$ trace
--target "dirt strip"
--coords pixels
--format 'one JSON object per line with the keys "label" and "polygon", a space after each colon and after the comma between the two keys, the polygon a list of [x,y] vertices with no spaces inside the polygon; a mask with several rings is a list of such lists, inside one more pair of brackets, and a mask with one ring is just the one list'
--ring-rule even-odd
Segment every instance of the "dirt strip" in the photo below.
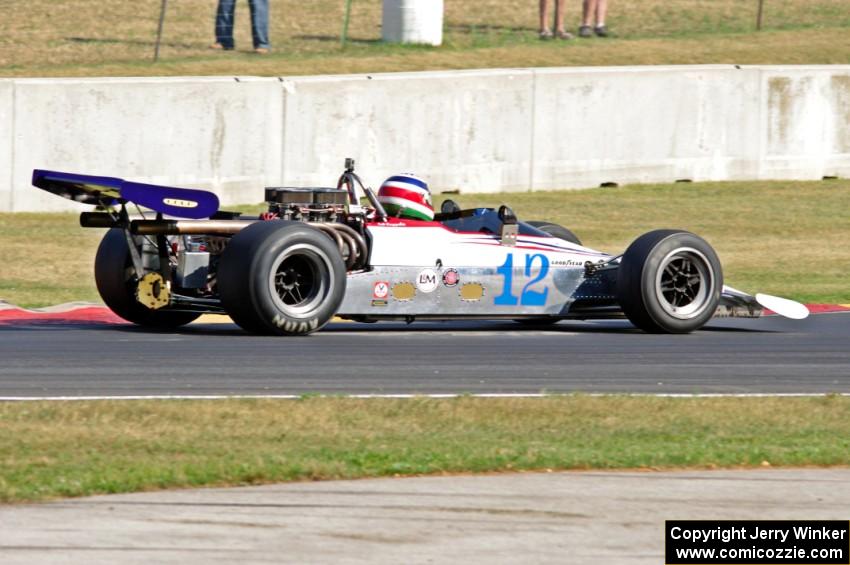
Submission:
{"label": "dirt strip", "polygon": [[850,503],[850,469],[759,469],[736,471],[627,472],[573,472],[433,477],[283,484],[256,487],[187,490],[93,497],[45,504],[0,507],[0,562],[7,564],[53,563],[73,564],[160,563],[186,565],[217,563],[368,563],[372,564],[423,563],[546,563],[644,565],[664,563],[664,520],[847,520]]}

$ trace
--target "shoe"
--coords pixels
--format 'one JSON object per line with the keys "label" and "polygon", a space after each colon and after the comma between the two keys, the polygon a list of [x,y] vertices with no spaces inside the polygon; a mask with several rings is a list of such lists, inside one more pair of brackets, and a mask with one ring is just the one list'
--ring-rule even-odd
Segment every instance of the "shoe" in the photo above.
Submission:
{"label": "shoe", "polygon": [[593,36],[593,32],[591,26],[587,25],[580,25],[578,32],[579,37],[584,38],[589,38]]}
{"label": "shoe", "polygon": [[255,48],[254,51],[255,54],[264,55],[271,53],[269,48],[264,48],[260,47],[262,48]]}
{"label": "shoe", "polygon": [[608,34],[609,35],[607,26],[603,25],[599,25],[601,26],[596,26],[594,29],[595,34],[600,37],[608,37]]}
{"label": "shoe", "polygon": [[556,32],[556,37],[561,40],[568,40],[573,39],[574,35],[570,33],[562,30],[563,31],[560,31]]}
{"label": "shoe", "polygon": [[222,50],[226,51],[233,50],[233,47],[226,47],[220,43],[215,43],[211,45],[210,44],[210,49],[217,50]]}
{"label": "shoe", "polygon": [[539,31],[539,39],[542,40],[548,40],[553,38],[553,34],[551,30],[547,29]]}

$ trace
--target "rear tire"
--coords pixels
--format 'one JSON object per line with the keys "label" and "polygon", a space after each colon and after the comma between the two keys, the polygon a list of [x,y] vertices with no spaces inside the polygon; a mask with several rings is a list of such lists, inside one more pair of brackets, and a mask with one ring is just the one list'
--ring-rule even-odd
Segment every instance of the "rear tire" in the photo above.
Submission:
{"label": "rear tire", "polygon": [[643,235],[634,241],[624,253],[618,271],[617,285],[619,302],[628,319],[637,327],[651,333],[686,333],[699,329],[715,314],[723,284],[721,265],[715,252],[705,240],[691,233],[677,230],[656,230]]}
{"label": "rear tire", "polygon": [[201,313],[169,311],[165,309],[153,310],[145,307],[136,300],[137,275],[133,266],[127,240],[124,231],[119,228],[111,228],[101,240],[95,259],[95,281],[99,294],[108,307],[116,314],[127,321],[143,326],[158,328],[174,328],[190,323],[199,317]]}
{"label": "rear tire", "polygon": [[562,226],[550,222],[540,221],[528,221],[526,223],[552,236],[578,245],[582,245],[580,239],[570,230]]}
{"label": "rear tire", "polygon": [[234,321],[245,330],[253,333],[283,335],[305,335],[317,330],[329,322],[336,313],[343,299],[346,281],[346,269],[338,249],[326,235],[299,222],[269,221],[252,224],[235,235],[225,249],[218,266],[218,288],[223,306]]}

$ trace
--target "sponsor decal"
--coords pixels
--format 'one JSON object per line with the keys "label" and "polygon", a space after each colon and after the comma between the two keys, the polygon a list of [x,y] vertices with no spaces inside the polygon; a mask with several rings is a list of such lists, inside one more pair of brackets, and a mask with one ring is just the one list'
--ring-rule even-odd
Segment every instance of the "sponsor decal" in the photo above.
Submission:
{"label": "sponsor decal", "polygon": [[438,276],[435,270],[430,268],[427,268],[420,271],[416,281],[416,288],[424,293],[431,293],[438,287]]}
{"label": "sponsor decal", "polygon": [[457,285],[459,281],[459,275],[457,269],[447,269],[443,274],[443,284],[448,287],[452,287]]}
{"label": "sponsor decal", "polygon": [[481,300],[485,293],[485,287],[480,283],[468,283],[461,286],[459,292],[461,300],[467,302],[475,302]]}
{"label": "sponsor decal", "polygon": [[164,198],[163,203],[167,205],[182,208],[196,208],[198,205],[198,203],[193,201],[178,199],[168,198]]}
{"label": "sponsor decal", "polygon": [[375,299],[371,301],[371,306],[374,307],[386,307],[388,304],[388,300]]}
{"label": "sponsor decal", "polygon": [[392,295],[394,299],[401,301],[409,301],[413,299],[416,292],[416,288],[414,284],[410,282],[402,282],[404,283],[399,283],[392,286]]}
{"label": "sponsor decal", "polygon": [[552,266],[574,266],[585,267],[585,261],[569,260],[554,260],[550,262]]}
{"label": "sponsor decal", "polygon": [[379,281],[374,284],[373,293],[373,298],[378,299],[384,299],[388,298],[390,286],[389,282],[383,281]]}

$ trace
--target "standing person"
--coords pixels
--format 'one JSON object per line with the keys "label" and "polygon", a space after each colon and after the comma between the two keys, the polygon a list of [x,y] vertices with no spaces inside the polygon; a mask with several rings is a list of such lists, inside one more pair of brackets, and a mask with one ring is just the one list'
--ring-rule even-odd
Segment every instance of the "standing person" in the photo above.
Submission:
{"label": "standing person", "polygon": [[[267,54],[270,50],[270,46],[268,34],[268,27],[269,13],[268,0],[248,0],[251,16],[251,24],[254,52],[258,54]],[[219,0],[215,24],[216,43],[211,47],[215,49],[234,50],[233,28],[236,0]]]}
{"label": "standing person", "polygon": [[543,40],[555,37],[566,40],[570,39],[574,36],[564,30],[564,6],[565,0],[551,0],[555,7],[555,21],[556,27],[554,35],[549,25],[549,10],[550,0],[539,0],[539,17],[540,21],[539,36]]}
{"label": "standing person", "polygon": [[605,23],[607,12],[607,0],[583,0],[583,11],[582,24],[579,29],[579,36],[585,38],[592,37],[594,33],[600,37],[608,37],[608,29]]}

